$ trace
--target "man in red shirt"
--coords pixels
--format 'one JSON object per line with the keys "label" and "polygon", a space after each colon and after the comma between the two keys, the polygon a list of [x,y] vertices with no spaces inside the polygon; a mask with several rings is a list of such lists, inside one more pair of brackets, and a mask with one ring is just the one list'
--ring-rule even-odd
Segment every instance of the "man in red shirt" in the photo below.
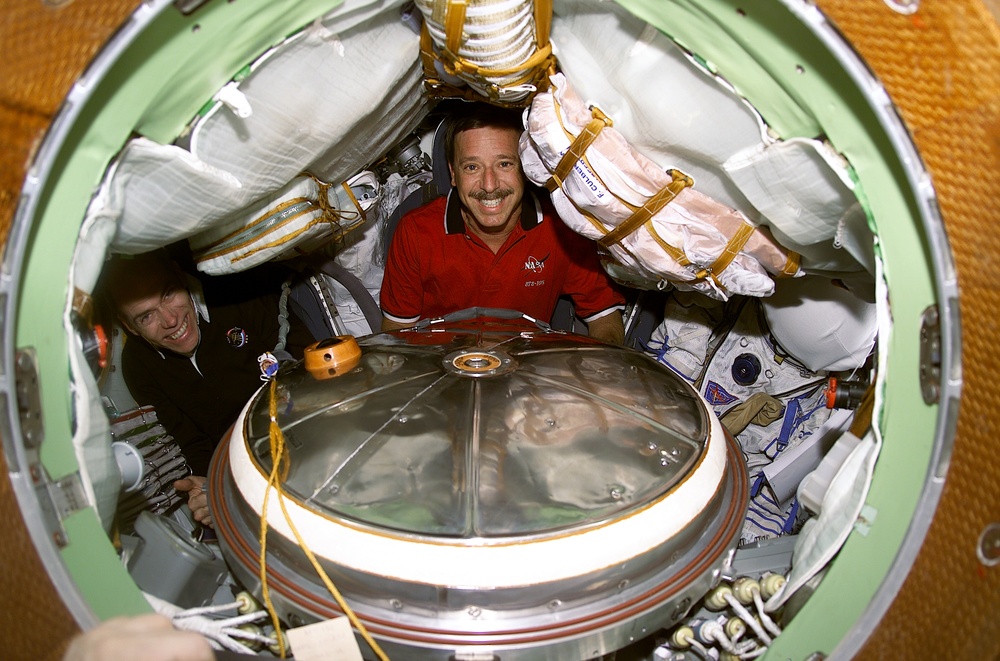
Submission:
{"label": "man in red shirt", "polygon": [[444,139],[452,186],[450,193],[402,217],[390,247],[380,296],[383,315],[382,330],[393,330],[412,326],[422,318],[432,318],[470,307],[509,308],[543,321],[550,320],[560,295],[569,295],[592,337],[621,345],[624,339],[622,315],[624,299],[601,269],[593,242],[573,232],[557,217],[550,204],[526,190],[517,147],[523,129],[517,114],[491,106],[482,106],[451,120]]}

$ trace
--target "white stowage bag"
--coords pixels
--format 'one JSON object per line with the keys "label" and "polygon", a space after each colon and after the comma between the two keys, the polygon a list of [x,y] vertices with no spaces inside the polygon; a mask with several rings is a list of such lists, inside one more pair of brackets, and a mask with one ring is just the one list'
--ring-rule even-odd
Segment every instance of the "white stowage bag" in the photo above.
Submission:
{"label": "white stowage bag", "polygon": [[362,18],[346,27],[330,18],[338,33],[317,22],[260,57],[247,76],[221,91],[214,106],[196,119],[189,132],[188,143],[163,145],[142,137],[128,141],[88,210],[87,227],[114,226],[110,250],[133,255],[198,235],[236,218],[253,216],[305,172],[339,185],[417,126],[427,110],[420,94],[419,37],[391,11],[381,11],[382,2],[348,2]]}
{"label": "white stowage bag", "polygon": [[[636,150],[663,168],[675,168],[694,178],[697,190],[747,216],[750,220],[768,228],[776,241],[801,256],[801,266],[807,273],[824,274],[870,288],[874,271],[874,240],[862,192],[854,180],[849,161],[823,140],[824,130],[817,118],[799,104],[796,95],[778,84],[749,51],[726,59],[740,62],[738,69],[717,69],[714,62],[694,58],[668,36],[618,4],[604,0],[553,0],[552,46],[561,71],[579,96],[614,118],[614,126]],[[670,22],[707,33],[718,28],[685,3],[673,4]],[[725,46],[731,54],[742,47],[731,40]]]}
{"label": "white stowage bag", "polygon": [[[423,15],[425,27],[433,44],[434,68],[438,78],[452,85],[460,86],[466,84],[482,96],[506,103],[514,103],[524,99],[536,89],[533,83],[541,46],[548,53],[547,44],[538,44],[534,2],[529,0],[471,0],[467,3],[451,3],[440,0],[416,0],[415,5]],[[449,14],[461,10],[463,20],[460,24]]]}
{"label": "white stowage bag", "polygon": [[[684,187],[675,198],[634,231],[605,246],[622,268],[615,274],[620,280],[622,271],[634,282],[669,283],[680,289],[695,290],[725,301],[732,294],[767,296],[774,291],[773,275],[800,276],[796,254],[781,248],[764,228],[757,227],[740,212],[724,205],[690,187]],[[606,125],[553,191],[552,201],[562,219],[579,234],[600,240],[675,179],[632,147],[616,129]],[[594,116],[560,73],[551,77],[551,91],[535,96],[526,119],[527,130],[521,137],[520,152],[525,175],[539,186],[548,183],[564,155]],[[747,237],[744,243],[730,242],[738,234]]]}
{"label": "white stowage bag", "polygon": [[287,259],[314,251],[333,239],[339,238],[365,222],[367,212],[378,200],[379,182],[374,172],[363,171],[342,184],[335,186],[321,183],[315,177],[301,176],[296,178],[278,192],[216,224],[212,228],[188,239],[198,271],[213,275],[236,273],[269,261]]}

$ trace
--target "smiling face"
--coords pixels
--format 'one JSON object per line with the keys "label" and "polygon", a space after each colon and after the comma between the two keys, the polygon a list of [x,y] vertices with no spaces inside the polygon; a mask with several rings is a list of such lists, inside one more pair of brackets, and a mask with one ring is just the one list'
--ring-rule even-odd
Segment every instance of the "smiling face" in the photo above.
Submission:
{"label": "smiling face", "polygon": [[119,319],[126,329],[144,339],[155,348],[168,350],[184,356],[192,356],[200,341],[200,332],[191,296],[181,283],[179,275],[167,266],[160,264],[150,264],[149,269],[123,282],[115,282],[115,298]]}
{"label": "smiling face", "polygon": [[467,228],[488,242],[502,241],[519,222],[524,185],[518,152],[519,131],[508,128],[488,126],[465,130],[455,135],[453,160],[450,164],[453,185],[456,189],[462,204],[462,212]]}

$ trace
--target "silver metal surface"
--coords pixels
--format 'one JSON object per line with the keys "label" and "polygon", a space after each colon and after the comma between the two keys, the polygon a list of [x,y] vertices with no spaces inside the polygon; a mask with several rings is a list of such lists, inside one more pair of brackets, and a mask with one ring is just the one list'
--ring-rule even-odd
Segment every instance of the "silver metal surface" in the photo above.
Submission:
{"label": "silver metal surface", "polygon": [[[418,534],[478,537],[539,534],[601,521],[641,505],[675,487],[702,454],[708,429],[703,406],[669,369],[650,369],[651,361],[640,353],[580,342],[566,336],[528,336],[457,334],[443,345],[398,344],[394,341],[368,342],[359,367],[340,378],[317,382],[304,371],[281,380],[281,395],[286,402],[278,417],[289,446],[290,470],[284,484],[286,492],[327,515]],[[271,472],[267,399],[261,396],[248,420],[247,434],[262,471]],[[473,494],[451,488],[453,483],[478,485]]]}
{"label": "silver metal surface", "polygon": [[[335,379],[316,381],[302,369],[279,376],[277,410],[289,455],[283,489],[291,499],[327,518],[379,536],[473,546],[496,540],[506,545],[568,538],[597,526],[608,526],[665,499],[697,468],[705,453],[711,428],[706,405],[678,375],[640,353],[575,336],[506,323],[399,332],[360,338],[363,355],[355,370]],[[505,659],[586,659],[612,652],[679,620],[730,566],[747,504],[746,469],[734,440],[719,438],[727,446],[725,474],[704,508],[679,533],[621,563],[549,582],[521,582],[484,589],[401,580],[344,566],[329,554],[320,564],[393,659],[446,659],[461,653],[494,653]],[[224,553],[239,581],[259,591],[259,514],[243,498],[228,469],[228,451],[218,452],[211,473],[214,517]],[[338,610],[295,542],[273,532],[268,535],[268,574],[275,577],[269,594],[289,621],[304,623],[338,616]],[[265,391],[250,408],[243,431],[229,442],[245,444],[262,475],[271,472],[269,399]]]}
{"label": "silver metal surface", "polygon": [[934,404],[939,402],[941,391],[941,336],[940,317],[936,306],[930,306],[924,312],[921,319],[920,338],[920,383],[922,396],[925,403]]}

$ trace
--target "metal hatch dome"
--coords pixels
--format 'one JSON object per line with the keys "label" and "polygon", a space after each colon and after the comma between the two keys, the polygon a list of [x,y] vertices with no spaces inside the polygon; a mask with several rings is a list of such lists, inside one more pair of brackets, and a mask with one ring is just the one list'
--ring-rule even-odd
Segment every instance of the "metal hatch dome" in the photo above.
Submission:
{"label": "metal hatch dome", "polygon": [[[457,649],[485,648],[506,658],[584,658],[615,649],[676,620],[715,583],[731,562],[748,497],[746,470],[739,449],[694,390],[675,373],[645,355],[578,336],[508,321],[479,320],[360,338],[361,356],[355,368],[331,379],[317,379],[301,365],[277,377],[277,420],[289,452],[279,471],[290,519],[373,634],[405,659],[445,659]],[[223,550],[235,574],[247,585],[260,585],[260,519],[271,470],[270,388],[263,388],[248,405],[211,469],[212,508]],[[267,569],[274,603],[291,621],[314,622],[337,615],[338,607],[303,556],[275,498],[268,505]]]}

